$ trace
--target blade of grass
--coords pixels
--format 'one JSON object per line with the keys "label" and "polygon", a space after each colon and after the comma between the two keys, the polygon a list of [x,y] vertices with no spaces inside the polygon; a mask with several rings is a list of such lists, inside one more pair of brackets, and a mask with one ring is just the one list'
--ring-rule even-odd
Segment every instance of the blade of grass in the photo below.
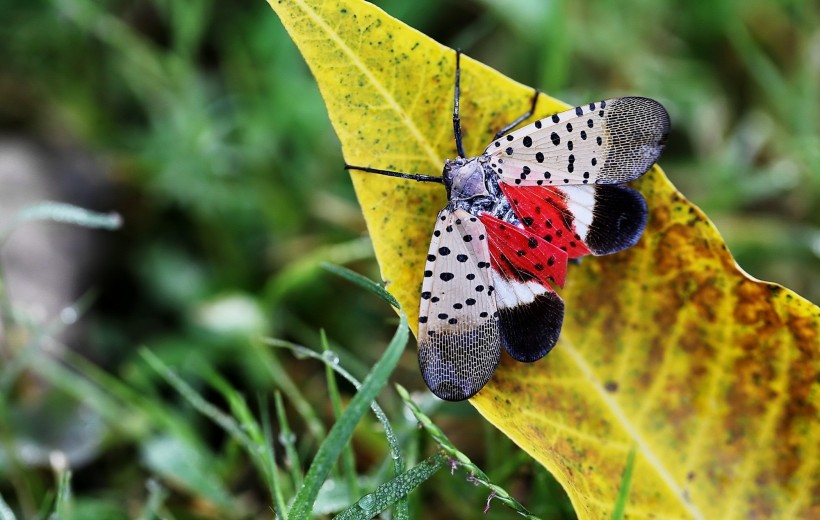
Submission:
{"label": "blade of grass", "polygon": [[452,458],[454,463],[462,465],[470,474],[469,480],[482,485],[491,491],[490,498],[496,498],[509,507],[524,517],[533,520],[537,518],[515,499],[504,489],[490,481],[489,477],[464,454],[458,450],[440,429],[426,416],[412,399],[405,388],[397,384],[396,388],[399,395],[421,425],[431,436],[446,454]]}
{"label": "blade of grass", "polygon": [[299,389],[290,377],[287,372],[276,357],[267,349],[261,348],[263,344],[255,340],[252,345],[256,351],[263,366],[267,371],[274,385],[285,394],[294,408],[304,421],[308,429],[313,437],[319,439],[324,438],[326,433],[323,425],[310,404],[302,395]]}
{"label": "blade of grass", "polygon": [[122,72],[134,86],[134,92],[145,106],[149,106],[172,95],[172,89],[179,77],[183,77],[190,73],[189,63],[175,53],[169,52],[163,53],[151,42],[141,37],[128,25],[99,7],[95,2],[85,1],[54,0],[54,5],[60,14],[86,31],[94,35],[117,52],[122,62]]}
{"label": "blade of grass", "polygon": [[[243,445],[251,458],[260,471],[267,484],[278,518],[287,518],[287,507],[284,498],[278,469],[276,465],[272,432],[267,402],[264,398],[260,398],[260,407],[261,425],[256,421],[243,396],[238,392],[218,373],[212,370],[209,365],[203,365],[202,370],[205,377],[223,396],[229,403],[233,416],[239,420],[239,427],[248,434],[251,444]],[[295,448],[291,442],[286,448],[292,457],[297,458]],[[295,474],[301,481],[301,472],[296,458]],[[276,392],[277,406],[281,405],[281,394]],[[294,487],[298,486],[297,482]]]}
{"label": "blade of grass", "polygon": [[[328,359],[317,353],[305,347],[281,340],[271,339],[266,342],[272,346],[279,348],[286,348],[291,350],[299,356],[309,357],[330,365],[333,370],[354,386],[357,390],[360,389],[362,384],[345,369],[337,364],[331,364]],[[386,415],[377,402],[373,401],[371,407],[377,418],[381,423],[386,435],[391,452],[391,456],[398,466],[394,466],[397,475],[404,471],[399,442]]]}
{"label": "blade of grass", "polygon": [[328,263],[323,263],[322,267],[326,270],[339,276],[369,291],[383,299],[389,303],[394,307],[398,309],[399,305],[396,299],[381,286],[366,277],[346,268]]}
{"label": "blade of grass", "polygon": [[[112,424],[117,424],[121,431],[138,436],[139,432],[145,432],[140,429],[135,430],[134,425],[141,422],[140,411],[132,408],[119,400],[117,395],[112,395],[107,385],[101,383],[84,372],[76,373],[69,362],[69,367],[49,356],[42,355],[35,361],[27,362],[27,368],[47,380],[53,385],[87,405],[102,416]],[[123,421],[124,408],[128,411],[124,414],[130,415],[129,420]],[[73,357],[67,353],[65,361]]]}
{"label": "blade of grass", "polygon": [[161,484],[156,479],[149,479],[146,483],[146,488],[148,492],[148,498],[142,512],[138,518],[138,520],[151,520],[155,518],[163,518],[159,511],[169,494]]}
{"label": "blade of grass", "polygon": [[279,440],[285,450],[286,459],[289,464],[292,482],[295,489],[301,488],[303,481],[303,473],[299,457],[295,445],[295,435],[291,429],[286,414],[281,392],[275,392],[275,406],[280,429]]}
{"label": "blade of grass", "polygon": [[97,228],[109,230],[118,229],[122,224],[122,217],[116,213],[99,213],[69,204],[56,202],[46,201],[22,209],[15,215],[7,226],[0,234],[0,247],[4,243],[14,229],[22,223],[33,221],[48,221],[71,224],[88,228]]}
{"label": "blade of grass", "polygon": [[371,240],[365,237],[318,248],[314,251],[285,266],[274,278],[267,283],[264,291],[266,304],[272,308],[287,294],[306,282],[313,279],[318,271],[326,266],[328,261],[334,263],[329,265],[350,263],[373,258],[373,248]]}
{"label": "blade of grass", "polygon": [[[293,337],[292,341],[301,345],[313,345],[321,343],[321,339],[313,324],[310,324],[303,320],[301,316],[286,309],[280,309],[279,312],[281,323],[287,323],[289,332]],[[351,352],[332,338],[328,338],[328,343],[331,348],[337,355],[348,371],[360,378],[364,377],[371,367],[370,365],[362,361],[359,356]],[[399,324],[396,316],[395,325]]]}
{"label": "blade of grass", "polygon": [[268,445],[263,430],[255,420],[242,395],[237,392],[229,383],[207,366],[201,366],[201,373],[228,401],[233,414],[239,421],[219,410],[207,401],[169,368],[151,352],[146,349],[142,349],[139,354],[173,387],[198,411],[221,427],[237,441],[243,447],[268,483],[269,488],[274,488],[272,483],[276,469],[272,462],[272,454],[265,454]]}
{"label": "blade of grass", "polygon": [[[403,474],[405,466],[398,439],[386,415],[375,400],[371,403],[371,408],[382,426],[391,451],[391,456],[395,475]],[[362,384],[343,368],[337,364],[331,362],[324,356],[304,347],[280,340],[271,339],[268,343],[275,347],[288,348],[302,356],[309,357],[321,361],[330,367],[349,382],[358,390]],[[402,499],[397,502],[395,513],[397,519],[402,520],[409,518],[409,505],[406,500]]]}
{"label": "blade of grass", "polygon": [[612,520],[623,520],[625,514],[625,510],[629,495],[631,485],[631,481],[636,459],[637,447],[633,445],[628,455],[626,466],[624,470],[618,495],[615,504],[612,516]]}
{"label": "blade of grass", "polygon": [[[145,441],[145,435],[158,427],[167,430],[166,442],[176,441],[198,455],[202,455],[202,460],[207,460],[206,450],[198,441],[202,438],[191,429],[191,425],[180,417],[178,411],[158,401],[154,395],[133,397],[134,390],[121,383],[112,382],[105,376],[101,377],[92,369],[85,370],[86,366],[76,361],[81,358],[67,354],[63,363],[46,356],[31,365],[31,370],[48,380],[51,384],[84,403],[105,418],[107,422],[128,438],[142,441],[142,445],[155,445],[146,448],[148,453],[161,439],[153,443]],[[184,480],[185,484],[199,491],[204,489],[213,490],[213,487],[196,487],[202,484],[212,484],[217,481],[211,476],[199,478],[204,473],[192,473],[196,478],[192,480]],[[220,485],[219,494],[209,495],[215,504],[227,509],[234,506],[228,503],[227,494]],[[67,362],[73,357],[74,363]]]}
{"label": "blade of grass", "polygon": [[[17,448],[16,435],[4,421],[0,421],[0,448],[5,453],[4,474],[17,500],[18,508],[25,519],[35,516],[37,508],[35,498],[35,492],[31,476],[26,467]],[[9,417],[9,412],[5,394],[0,393],[0,417]]]}
{"label": "blade of grass", "polygon": [[139,353],[148,364],[200,413],[214,422],[229,434],[247,453],[270,487],[275,469],[265,461],[266,442],[262,429],[254,418],[242,395],[207,365],[201,365],[199,372],[207,381],[223,395],[230,405],[233,416],[224,413],[205,399],[149,350],[141,349]]}
{"label": "blade of grass", "polygon": [[546,92],[559,92],[566,88],[571,72],[571,63],[570,58],[573,54],[571,48],[573,40],[567,24],[561,22],[567,19],[567,5],[563,2],[550,2],[550,11],[547,20],[559,22],[549,24],[556,29],[543,37],[542,44],[547,51],[542,53],[544,63],[540,64],[539,85],[542,85]]}
{"label": "blade of grass", "polygon": [[793,100],[789,90],[789,85],[777,67],[755,41],[746,25],[739,19],[734,19],[726,33],[730,42],[738,53],[750,75],[755,79],[760,87],[767,93],[767,97],[777,108],[781,115],[788,115],[792,112]]}
{"label": "blade of grass", "polygon": [[51,460],[51,464],[55,472],[55,476],[57,481],[57,494],[54,509],[54,515],[60,519],[68,519],[73,517],[72,511],[73,509],[73,500],[71,488],[71,481],[72,473],[67,467],[67,461],[64,454],[60,452],[52,453]]}
{"label": "blade of grass", "polygon": [[[362,385],[339,420],[334,424],[325,440],[320,446],[307,474],[303,485],[296,494],[291,511],[291,518],[298,520],[309,518],[311,508],[322,484],[326,479],[334,463],[344,446],[349,440],[354,428],[374,400],[394,369],[409,339],[409,330],[406,315],[400,311],[400,325],[384,354],[367,376]],[[378,287],[367,279],[365,286]]]}
{"label": "blade of grass", "polygon": [[288,510],[284,498],[278,470],[275,461],[275,451],[268,405],[267,399],[261,396],[259,405],[265,443],[265,448],[263,452],[264,460],[265,465],[269,468],[270,474],[269,485],[275,513],[277,518],[286,519]]}
{"label": "blade of grass", "polygon": [[129,437],[135,439],[141,439],[148,433],[150,428],[161,427],[181,436],[189,437],[193,435],[190,424],[178,416],[178,411],[165,405],[155,395],[148,395],[136,389],[119,378],[113,376],[91,362],[67,348],[62,348],[61,364],[46,356],[30,365],[31,369],[44,376],[50,381],[90,406]]}
{"label": "blade of grass", "polygon": [[392,505],[400,499],[406,499],[407,495],[447,464],[448,460],[447,456],[439,452],[418,464],[406,472],[379,486],[375,491],[364,496],[351,506],[333,518],[337,520],[361,520],[371,518]]}
{"label": "blade of grass", "polygon": [[[267,442],[267,438],[264,431],[264,427],[259,424],[253,415],[243,395],[234,389],[232,385],[208,365],[201,365],[200,372],[213,387],[217,389],[228,402],[233,416],[238,421],[238,425],[248,436],[251,444],[243,445],[246,449],[251,446],[255,448],[247,453],[254,462],[265,480],[271,493],[272,500],[277,500],[275,491],[278,487],[278,473],[274,462],[275,458],[272,452],[273,445]],[[263,417],[267,420],[267,407],[263,407]]]}
{"label": "blade of grass", "polygon": [[198,411],[218,425],[244,446],[249,453],[255,453],[256,446],[251,439],[234,419],[217,408],[206,400],[172,370],[152,352],[145,348],[139,350],[140,356],[169,384]]}
{"label": "blade of grass", "polygon": [[43,495],[40,501],[40,505],[37,513],[29,516],[24,516],[24,518],[49,518],[54,515],[52,513],[56,499],[56,490],[49,488]]}
{"label": "blade of grass", "polygon": [[[339,420],[342,414],[342,407],[341,398],[335,377],[335,373],[332,365],[338,364],[338,358],[334,352],[329,348],[325,331],[322,329],[320,333],[322,352],[322,356],[328,361],[325,365],[325,372],[328,390],[334,414],[335,420]],[[354,500],[358,497],[360,492],[357,480],[355,465],[355,459],[352,444],[347,443],[341,454],[341,469],[343,477],[347,484],[350,500]]]}

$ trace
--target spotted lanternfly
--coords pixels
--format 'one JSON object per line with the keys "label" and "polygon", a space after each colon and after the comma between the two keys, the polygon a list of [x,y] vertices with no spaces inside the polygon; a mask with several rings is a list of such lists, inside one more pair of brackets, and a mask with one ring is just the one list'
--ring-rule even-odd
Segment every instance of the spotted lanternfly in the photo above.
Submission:
{"label": "spotted lanternfly", "polygon": [[514,131],[534,112],[539,93],[536,89],[530,110],[497,134],[481,155],[467,158],[463,149],[459,115],[460,55],[457,51],[453,123],[458,158],[446,160],[441,177],[346,165],[346,168],[419,181],[444,183],[449,203],[439,212],[429,249],[422,283],[419,318],[419,361],[422,377],[435,396],[456,402],[473,396],[490,380],[499,361],[502,347],[517,361],[534,362],[547,354],[558,340],[564,316],[564,303],[552,286],[563,287],[569,258],[616,253],[637,243],[646,225],[647,207],[644,198],[632,188],[619,185],[642,176],[660,156],[671,124],[665,108],[654,100],[638,97],[621,97],[593,103],[549,116]]}

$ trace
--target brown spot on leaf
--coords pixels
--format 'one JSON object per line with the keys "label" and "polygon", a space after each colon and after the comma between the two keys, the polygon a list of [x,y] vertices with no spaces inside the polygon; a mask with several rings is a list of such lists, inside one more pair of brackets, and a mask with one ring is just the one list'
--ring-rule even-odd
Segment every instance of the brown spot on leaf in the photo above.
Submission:
{"label": "brown spot on leaf", "polygon": [[714,323],[718,318],[718,312],[723,301],[724,293],[717,287],[718,281],[716,276],[707,276],[704,280],[700,281],[699,285],[695,290],[690,298],[690,300],[694,306],[699,316],[710,323]]}
{"label": "brown spot on leaf", "polygon": [[764,285],[748,279],[741,279],[734,292],[737,299],[734,316],[739,323],[747,325],[756,325],[761,333],[765,329],[770,329],[781,325],[780,319],[771,304],[771,294]]}

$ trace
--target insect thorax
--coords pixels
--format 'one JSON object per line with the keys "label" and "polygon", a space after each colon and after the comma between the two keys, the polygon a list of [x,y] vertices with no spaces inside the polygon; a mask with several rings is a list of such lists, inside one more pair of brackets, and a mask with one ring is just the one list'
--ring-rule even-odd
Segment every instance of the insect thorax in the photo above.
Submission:
{"label": "insect thorax", "polygon": [[477,217],[482,213],[488,213],[498,218],[520,227],[520,223],[513,212],[510,204],[498,185],[498,175],[489,167],[489,156],[485,155],[470,158],[458,158],[451,160],[446,160],[442,176],[447,192],[450,210],[462,209]]}

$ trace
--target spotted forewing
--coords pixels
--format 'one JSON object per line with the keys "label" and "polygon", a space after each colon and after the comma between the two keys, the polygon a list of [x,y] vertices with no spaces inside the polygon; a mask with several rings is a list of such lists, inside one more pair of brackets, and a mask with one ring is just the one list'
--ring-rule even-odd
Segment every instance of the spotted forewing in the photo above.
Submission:
{"label": "spotted forewing", "polygon": [[461,209],[452,210],[449,206],[439,213],[428,253],[422,286],[419,326],[419,361],[422,375],[429,388],[439,397],[449,400],[463,400],[476,393],[489,381],[499,361],[501,348],[498,311],[492,281],[488,241],[483,224],[474,216]]}
{"label": "spotted forewing", "polygon": [[503,182],[515,186],[561,186],[571,184],[619,184],[631,181],[645,173],[657,159],[663,147],[669,128],[668,114],[661,104],[653,100],[640,97],[624,97],[592,103],[550,116],[509,133],[490,144],[484,153],[490,157],[490,166]]}

